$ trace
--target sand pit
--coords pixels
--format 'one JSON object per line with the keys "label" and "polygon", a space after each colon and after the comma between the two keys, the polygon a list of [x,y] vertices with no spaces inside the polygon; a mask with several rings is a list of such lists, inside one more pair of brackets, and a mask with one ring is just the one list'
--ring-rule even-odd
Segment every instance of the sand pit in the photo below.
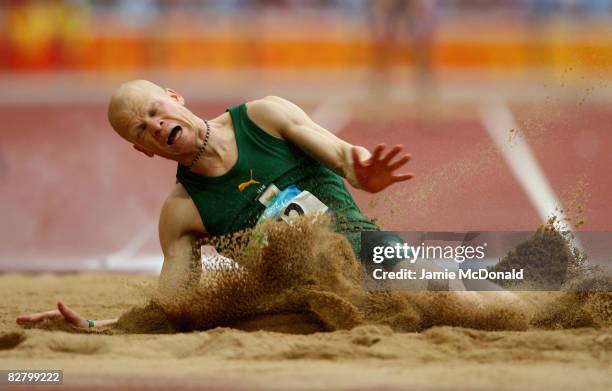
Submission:
{"label": "sand pit", "polygon": [[[302,230],[298,242],[282,229],[269,231],[270,244],[263,252],[240,249],[245,270],[207,273],[188,291],[169,299],[150,295],[158,277],[84,274],[62,275],[0,275],[0,293],[3,297],[0,342],[0,368],[64,368],[66,385],[111,387],[119,382],[140,386],[183,388],[194,386],[229,389],[467,389],[610,389],[612,356],[612,298],[609,293],[530,292],[521,294],[525,303],[517,307],[502,301],[481,305],[467,304],[454,292],[397,292],[366,294],[359,287],[359,268],[346,261],[351,249],[337,237],[317,228]],[[89,332],[76,332],[56,322],[48,322],[40,328],[23,330],[14,324],[16,315],[52,308],[57,300],[62,300],[87,317],[101,319],[123,315],[117,327]],[[294,244],[290,249],[282,244],[284,239]]]}
{"label": "sand pit", "polygon": [[[174,287],[163,294],[153,290],[146,294],[148,302],[123,314],[111,333],[163,333],[207,330],[216,327],[239,327],[246,322],[248,330],[263,329],[296,333],[345,330],[364,325],[386,325],[396,332],[421,331],[434,326],[455,326],[486,330],[525,330],[536,324],[549,327],[606,326],[610,324],[610,313],[600,308],[610,308],[610,278],[602,275],[598,284],[603,283],[605,289],[583,289],[579,292],[552,292],[535,296],[527,292],[523,294],[525,300],[519,301],[515,295],[499,292],[428,292],[406,291],[366,291],[363,287],[365,275],[361,264],[356,260],[349,244],[342,235],[330,231],[329,221],[303,220],[289,225],[283,222],[266,224],[256,231],[215,240],[215,246],[240,264],[240,268],[228,268],[194,272],[187,287]],[[524,281],[529,284],[545,282],[547,268],[556,272],[549,275],[554,277],[557,288],[569,281],[594,282],[593,271],[582,266],[583,256],[574,256],[567,241],[549,224],[550,231],[538,231],[532,238],[519,245],[511,258],[504,259],[500,264],[522,263],[529,278]],[[282,325],[282,315],[298,316]],[[571,280],[561,270],[573,270]],[[198,251],[194,251],[195,259],[199,259]],[[193,248],[199,249],[199,242]],[[270,319],[281,316],[280,320]]]}
{"label": "sand pit", "polygon": [[85,315],[102,318],[114,316],[144,302],[135,286],[156,281],[154,276],[97,275],[85,274],[58,275],[0,275],[1,313],[0,368],[64,368],[66,385],[84,385],[113,386],[118,380],[125,384],[144,384],[152,387],[177,386],[185,388],[196,385],[211,389],[432,389],[568,389],[609,390],[612,359],[612,327],[546,330],[532,328],[524,331],[482,331],[456,327],[434,327],[419,333],[393,332],[389,326],[360,326],[353,329],[307,335],[291,335],[264,331],[250,332],[221,328],[200,332],[169,334],[136,334],[94,335],[35,329],[23,330],[13,323],[18,314],[51,307],[61,298]]}

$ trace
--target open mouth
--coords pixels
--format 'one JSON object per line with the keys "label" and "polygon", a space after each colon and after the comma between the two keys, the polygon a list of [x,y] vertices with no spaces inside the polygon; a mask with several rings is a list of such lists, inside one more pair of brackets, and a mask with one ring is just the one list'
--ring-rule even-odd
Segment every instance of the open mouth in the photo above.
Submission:
{"label": "open mouth", "polygon": [[173,127],[166,141],[166,144],[169,145],[173,145],[173,144],[182,131],[182,130],[181,126],[177,125],[178,126]]}

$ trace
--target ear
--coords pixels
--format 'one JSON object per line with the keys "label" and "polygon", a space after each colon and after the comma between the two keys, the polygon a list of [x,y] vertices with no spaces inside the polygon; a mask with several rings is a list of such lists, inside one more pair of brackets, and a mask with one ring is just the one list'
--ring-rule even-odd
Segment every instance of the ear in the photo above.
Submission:
{"label": "ear", "polygon": [[174,90],[169,88],[167,88],[165,89],[168,96],[172,99],[178,102],[179,104],[184,105],[185,102],[183,97],[178,93]]}
{"label": "ear", "polygon": [[138,145],[134,144],[133,147],[135,149],[140,152],[144,153],[146,155],[151,158],[154,157],[154,154],[148,150]]}

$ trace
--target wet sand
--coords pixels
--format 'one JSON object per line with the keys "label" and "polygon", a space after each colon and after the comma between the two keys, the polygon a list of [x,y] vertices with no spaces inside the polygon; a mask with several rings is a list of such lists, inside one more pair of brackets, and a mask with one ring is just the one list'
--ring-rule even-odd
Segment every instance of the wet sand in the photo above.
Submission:
{"label": "wet sand", "polygon": [[350,329],[304,335],[294,335],[265,331],[248,332],[229,328],[216,328],[208,331],[168,334],[89,334],[40,329],[22,329],[15,324],[16,315],[54,308],[56,300],[62,300],[87,317],[98,318],[115,317],[135,306],[145,304],[142,286],[155,284],[156,276],[84,274],[39,274],[27,275],[5,274],[0,276],[1,317],[0,348],[0,369],[27,369],[55,368],[65,370],[65,385],[111,387],[120,383],[135,388],[145,386],[158,389],[200,387],[211,389],[472,389],[564,389],[607,390],[612,382],[612,326],[546,330],[531,327],[523,331],[484,331],[458,327],[438,326],[419,332],[395,332],[386,325],[363,325]]}

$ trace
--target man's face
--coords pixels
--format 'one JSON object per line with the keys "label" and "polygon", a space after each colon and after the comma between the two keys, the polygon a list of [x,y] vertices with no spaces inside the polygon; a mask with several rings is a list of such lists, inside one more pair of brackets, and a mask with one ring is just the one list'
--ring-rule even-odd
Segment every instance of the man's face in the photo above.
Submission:
{"label": "man's face", "polygon": [[127,83],[127,86],[123,86],[114,94],[109,107],[109,119],[114,129],[125,139],[134,144],[136,149],[150,156],[157,155],[178,161],[193,153],[197,149],[198,131],[198,118],[185,107],[182,97],[174,91],[169,89],[164,90],[150,82],[137,81]]}

